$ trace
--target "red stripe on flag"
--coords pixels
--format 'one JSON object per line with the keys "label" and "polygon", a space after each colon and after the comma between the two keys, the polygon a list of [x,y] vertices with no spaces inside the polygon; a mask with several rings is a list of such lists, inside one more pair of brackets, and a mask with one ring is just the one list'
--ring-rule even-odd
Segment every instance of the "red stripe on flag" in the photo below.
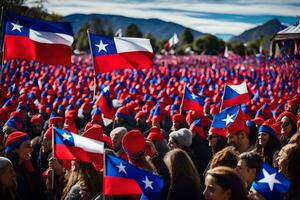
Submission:
{"label": "red stripe on flag", "polygon": [[183,101],[181,109],[184,110],[190,110],[199,111],[203,111],[203,107],[197,102],[186,99],[183,100],[185,101]]}
{"label": "red stripe on flag", "polygon": [[250,101],[249,94],[247,93],[243,94],[242,94],[230,99],[224,100],[223,99],[222,108],[224,108],[229,107],[242,104],[242,103],[246,103]]}
{"label": "red stripe on flag", "polygon": [[94,62],[95,72],[98,73],[108,72],[113,71],[117,69],[126,69],[124,68],[134,69],[151,68],[152,66],[152,62],[153,54],[149,52],[137,51],[135,52],[129,52],[114,54],[99,56],[94,57]]}
{"label": "red stripe on flag", "polygon": [[131,195],[137,195],[142,194],[142,191],[136,181],[131,179],[123,178],[118,177],[104,176],[103,183],[103,193],[106,195],[126,195],[124,194]]}
{"label": "red stripe on flag", "polygon": [[22,36],[6,35],[4,41],[4,59],[14,59],[18,58],[23,59],[34,60],[43,63],[57,65],[55,64],[64,65],[71,65],[71,56],[72,54],[71,49],[69,46],[61,44],[49,44],[36,42],[28,38],[29,37]]}
{"label": "red stripe on flag", "polygon": [[85,151],[84,149],[76,147],[68,146],[60,144],[55,144],[54,149],[55,147],[55,155],[53,155],[59,159],[66,160],[77,160],[86,162],[93,163],[97,165],[103,165],[103,154],[94,153]]}

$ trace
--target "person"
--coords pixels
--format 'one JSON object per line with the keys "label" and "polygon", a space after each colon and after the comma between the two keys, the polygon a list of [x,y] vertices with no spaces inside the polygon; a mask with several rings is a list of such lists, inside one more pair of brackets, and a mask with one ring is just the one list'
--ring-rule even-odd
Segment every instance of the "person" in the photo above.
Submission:
{"label": "person", "polygon": [[290,182],[290,186],[288,190],[285,195],[285,200],[295,200],[300,199],[300,189],[299,191],[300,185],[300,172],[299,168],[300,158],[300,146],[298,145],[293,147],[292,147],[290,151],[287,156],[287,178],[288,178]]}
{"label": "person", "polygon": [[246,190],[242,181],[236,172],[232,169],[227,167],[221,166],[208,170],[205,177],[205,189],[203,193],[205,197],[206,200],[246,200],[247,198],[246,194]]}
{"label": "person", "polygon": [[282,145],[284,145],[288,143],[290,139],[297,131],[297,117],[290,112],[288,111],[284,111],[286,112],[281,113],[276,120],[277,120],[278,123],[280,123],[281,129],[281,133],[282,137],[280,138],[281,140]]}
{"label": "person", "polygon": [[265,123],[259,127],[258,140],[257,140],[255,152],[260,155],[263,159],[264,162],[268,162],[271,166],[273,164],[273,160],[275,152],[278,151],[281,147],[280,142],[272,125],[268,123]]}
{"label": "person", "polygon": [[284,146],[283,146],[279,152],[277,158],[276,158],[278,169],[279,172],[283,174],[287,177],[288,175],[287,171],[288,171],[287,169],[288,155],[292,149],[297,145],[295,144],[288,144]]}
{"label": "person", "polygon": [[43,191],[44,191],[42,179],[40,174],[34,169],[30,160],[32,149],[29,136],[25,132],[15,131],[8,136],[5,145],[5,154],[8,159],[12,162],[14,169],[16,173],[17,181],[17,195],[21,196],[23,200],[40,199],[44,199]]}
{"label": "person", "polygon": [[112,147],[115,152],[118,156],[119,157],[125,160],[129,160],[128,159],[127,155],[122,147],[121,143],[124,136],[128,131],[127,130],[125,127],[118,127],[114,129],[110,132],[110,136],[112,143]]}
{"label": "person", "polygon": [[195,199],[195,200],[200,198],[200,178],[195,166],[187,153],[181,149],[177,148],[174,148],[165,155],[164,161],[168,168],[170,173],[170,183],[168,197],[167,199],[172,200],[176,200],[187,199],[191,200]]}
{"label": "person", "polygon": [[207,138],[209,147],[211,148],[212,154],[213,155],[217,153],[219,151],[228,146],[227,143],[227,138],[224,136],[215,132],[212,127],[211,129],[210,127]]}
{"label": "person", "polygon": [[66,182],[64,187],[62,191],[61,198],[63,200],[79,199],[81,198],[79,193],[80,189],[77,184],[79,180],[79,171],[78,162],[74,161],[71,161],[71,169],[67,171],[66,172],[64,178],[65,182]]}
{"label": "person", "polygon": [[14,172],[13,166],[10,160],[4,157],[0,157],[0,199],[11,200],[17,199],[16,192],[17,184],[15,170]]}
{"label": "person", "polygon": [[224,166],[229,167],[233,169],[235,168],[237,164],[239,159],[238,156],[238,152],[233,149],[233,148],[229,146],[221,150],[215,154],[214,154],[210,163],[210,169],[220,166]]}
{"label": "person", "polygon": [[262,167],[263,161],[260,157],[259,155],[254,152],[245,152],[239,155],[239,160],[235,169],[237,173],[241,178],[245,184],[246,188],[249,190],[251,186],[251,184],[255,179],[257,175],[260,171]]}
{"label": "person", "polygon": [[176,131],[174,131],[169,134],[169,138],[168,145],[171,150],[175,148],[181,148],[185,150],[187,150],[192,143],[192,135],[191,131],[185,128],[183,128]]}

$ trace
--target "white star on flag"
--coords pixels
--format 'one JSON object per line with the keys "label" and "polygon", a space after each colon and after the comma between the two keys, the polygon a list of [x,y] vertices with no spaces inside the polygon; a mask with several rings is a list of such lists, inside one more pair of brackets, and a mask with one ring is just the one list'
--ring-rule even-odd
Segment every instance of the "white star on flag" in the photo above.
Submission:
{"label": "white star on flag", "polygon": [[191,96],[194,100],[195,99],[198,97],[194,94],[191,94]]}
{"label": "white star on flag", "polygon": [[108,44],[104,44],[101,39],[100,42],[101,43],[94,45],[97,46],[99,48],[98,51],[98,53],[102,51],[103,49],[103,51],[107,52],[106,47],[107,45],[108,47]]}
{"label": "white star on flag", "polygon": [[11,23],[12,27],[13,26],[11,31],[18,30],[20,33],[21,31],[21,29],[23,26],[19,24],[19,22],[15,23]]}
{"label": "white star on flag", "polygon": [[126,166],[123,165],[121,161],[120,164],[116,166],[118,169],[119,174],[120,172],[124,172],[126,175],[127,173],[125,169]]}
{"label": "white star on flag", "polygon": [[62,136],[63,138],[63,140],[71,140],[69,139],[73,136],[67,134],[67,133],[64,132]]}
{"label": "white star on flag", "polygon": [[264,178],[258,181],[258,182],[263,183],[267,183],[269,186],[271,191],[273,191],[273,188],[275,183],[280,184],[282,183],[274,177],[276,177],[276,172],[272,174],[269,174],[264,168],[263,171]]}
{"label": "white star on flag", "polygon": [[146,175],[145,180],[141,181],[145,183],[145,189],[149,188],[148,187],[152,189],[153,191],[153,189],[152,185],[153,181],[150,181]]}
{"label": "white star on flag", "polygon": [[231,115],[227,114],[226,118],[221,121],[225,121],[226,125],[226,127],[229,123],[234,122],[233,118],[235,114]]}

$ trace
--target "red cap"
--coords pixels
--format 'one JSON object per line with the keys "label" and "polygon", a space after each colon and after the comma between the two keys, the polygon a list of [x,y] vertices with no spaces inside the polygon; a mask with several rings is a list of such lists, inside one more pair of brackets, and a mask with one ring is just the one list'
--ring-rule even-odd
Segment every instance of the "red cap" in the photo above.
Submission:
{"label": "red cap", "polygon": [[37,115],[35,115],[31,118],[30,122],[34,124],[37,123],[42,124],[42,120],[41,116]]}
{"label": "red cap", "polygon": [[122,140],[122,146],[125,151],[129,156],[134,158],[138,158],[144,155],[145,151],[145,147],[146,143],[144,135],[138,130],[136,129],[130,131],[126,134],[125,135]]}
{"label": "red cap", "polygon": [[239,109],[238,113],[233,123],[229,125],[226,127],[227,135],[234,134],[238,133],[239,131],[243,131],[247,133],[249,133],[249,130],[247,126],[243,117],[243,114],[241,110]]}
{"label": "red cap", "polygon": [[172,117],[172,121],[174,122],[185,123],[186,122],[185,117],[180,114],[174,114]]}
{"label": "red cap", "polygon": [[52,126],[51,128],[50,126],[44,134],[44,137],[48,139],[52,139],[53,130]]}
{"label": "red cap", "polygon": [[55,117],[53,117],[49,119],[49,125],[61,123],[63,123],[63,118],[59,116]]}
{"label": "red cap", "polygon": [[140,111],[136,113],[135,118],[137,120],[144,117],[145,118],[147,118],[148,114],[148,113],[141,111]]}
{"label": "red cap", "polygon": [[159,128],[155,127],[152,127],[150,130],[149,134],[147,138],[148,139],[152,141],[162,141],[164,138],[163,134],[161,133]]}
{"label": "red cap", "polygon": [[281,122],[280,121],[284,116],[286,116],[295,124],[297,124],[297,117],[295,115],[288,111],[285,111],[279,115],[276,120],[277,122]]}
{"label": "red cap", "polygon": [[27,133],[22,132],[18,131],[16,131],[14,132],[9,135],[8,136],[5,143],[5,153],[7,154],[11,152],[19,145],[24,142],[28,140],[30,140],[30,138],[27,134]]}
{"label": "red cap", "polygon": [[95,140],[100,141],[105,143],[111,147],[112,145],[112,143],[110,137],[106,136],[103,131],[102,126],[95,124],[93,124],[90,128],[84,131],[85,132],[81,135]]}

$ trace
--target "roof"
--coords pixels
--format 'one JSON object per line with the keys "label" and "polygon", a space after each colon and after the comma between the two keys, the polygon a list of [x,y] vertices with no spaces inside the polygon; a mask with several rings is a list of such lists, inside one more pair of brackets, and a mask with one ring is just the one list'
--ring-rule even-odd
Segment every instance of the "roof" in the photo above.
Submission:
{"label": "roof", "polygon": [[297,23],[297,24],[289,26],[286,28],[282,30],[277,33],[276,34],[271,40],[283,40],[296,39],[300,39],[300,22]]}

